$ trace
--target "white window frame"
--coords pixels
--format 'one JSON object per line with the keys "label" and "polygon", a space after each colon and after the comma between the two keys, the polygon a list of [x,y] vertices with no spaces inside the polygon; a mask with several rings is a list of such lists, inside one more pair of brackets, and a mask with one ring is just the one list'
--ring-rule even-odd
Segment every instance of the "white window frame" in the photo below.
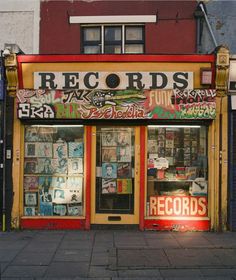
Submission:
{"label": "white window frame", "polygon": [[[101,29],[101,54],[104,54],[105,45],[105,41],[104,34],[105,27],[117,26],[121,26],[122,31],[120,32],[122,33],[121,36],[122,36],[121,41],[121,54],[125,54],[125,29],[127,26],[144,27],[144,25],[139,23],[140,24],[95,24],[85,24],[81,25],[81,28],[92,27],[100,27]],[[145,38],[143,38],[143,47],[145,44]],[[84,43],[83,41],[82,44]],[[84,48],[84,45],[83,46]]]}

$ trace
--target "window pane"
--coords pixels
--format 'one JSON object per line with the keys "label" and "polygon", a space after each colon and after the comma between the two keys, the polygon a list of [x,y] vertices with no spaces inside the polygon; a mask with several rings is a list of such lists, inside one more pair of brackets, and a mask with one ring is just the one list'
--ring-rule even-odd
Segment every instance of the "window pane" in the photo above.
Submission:
{"label": "window pane", "polygon": [[128,44],[130,45],[125,45],[125,53],[142,53],[144,52],[143,45],[141,44]]}
{"label": "window pane", "polygon": [[100,27],[96,27],[92,28],[91,27],[87,28],[83,28],[83,35],[84,41],[100,41],[101,36],[100,35]]}
{"label": "window pane", "polygon": [[121,46],[117,45],[119,46],[113,45],[109,45],[111,46],[105,46],[105,48],[104,52],[108,54],[112,54],[113,53],[117,54],[121,53]]}
{"label": "window pane", "polygon": [[105,41],[120,41],[121,39],[121,27],[105,27]]}
{"label": "window pane", "polygon": [[99,46],[84,46],[84,53],[87,54],[96,54],[101,53],[101,47]]}
{"label": "window pane", "polygon": [[[155,218],[162,216],[182,217],[207,217],[208,174],[207,157],[207,128],[204,126],[194,127],[168,126],[150,127],[148,129],[148,146],[147,159],[148,163],[147,168],[147,192],[146,215]],[[158,207],[157,212],[153,207],[153,201],[157,201],[161,197],[162,202],[166,207]],[[195,206],[194,211],[191,209],[193,202]],[[198,211],[202,204],[202,211]]]}
{"label": "window pane", "polygon": [[64,127],[56,126],[25,126],[25,146],[24,169],[24,216],[83,216],[84,187],[83,184],[84,171],[84,131],[83,127],[73,126]]}
{"label": "window pane", "polygon": [[96,213],[101,213],[122,214],[126,213],[130,214],[134,213],[134,194],[135,190],[134,177],[134,166],[135,162],[134,151],[135,139],[134,128],[125,127],[127,128],[120,127],[118,128],[112,127],[97,127],[96,164],[96,168],[97,172],[96,177]]}
{"label": "window pane", "polygon": [[143,40],[143,28],[141,27],[135,27],[131,26],[133,27],[126,27],[125,31],[126,33],[125,32],[126,37],[126,41],[129,40]]}

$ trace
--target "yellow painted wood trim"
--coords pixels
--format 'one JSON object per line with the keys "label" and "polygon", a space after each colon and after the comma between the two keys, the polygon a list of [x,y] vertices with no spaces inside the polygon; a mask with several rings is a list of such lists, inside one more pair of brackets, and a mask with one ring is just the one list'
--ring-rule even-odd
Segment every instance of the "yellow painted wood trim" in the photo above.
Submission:
{"label": "yellow painted wood trim", "polygon": [[[216,119],[212,123],[209,128],[209,169],[209,194],[208,198],[209,202],[209,212],[211,220],[211,230],[218,230],[220,225],[219,218],[221,214],[222,230],[225,230],[227,226],[228,188],[228,103],[227,96],[223,97],[216,97]],[[222,141],[222,170],[220,171],[220,148],[219,144],[220,138]],[[220,132],[220,113],[222,113],[222,129]],[[220,172],[222,180],[220,185],[219,179],[220,177]],[[219,202],[221,198],[221,205],[220,207]],[[221,197],[220,196],[220,187],[221,189]]]}
{"label": "yellow painted wood trim", "polygon": [[[134,215],[126,214],[95,214],[95,221],[92,223],[97,224],[137,224],[140,222],[136,220],[138,219],[134,219]],[[112,221],[108,220],[108,217],[115,217],[113,216],[122,218],[121,219],[120,221]]]}
{"label": "yellow painted wood trim", "polygon": [[140,164],[142,164],[140,161],[140,127],[136,126],[138,127],[135,127],[135,176],[134,181],[135,185],[134,190],[135,188],[134,199],[134,212],[133,223],[139,223],[139,218],[140,200]]}
{"label": "yellow painted wood trim", "polygon": [[[134,214],[108,214],[96,213],[96,175],[96,127],[92,127],[92,154],[93,156],[92,163],[91,194],[91,223],[94,224],[139,224],[139,209],[140,187],[140,132],[140,127],[135,127],[135,148],[135,165],[134,170],[135,174],[135,178],[134,183],[135,181],[134,208]],[[114,217],[113,216],[122,218],[120,221],[109,221],[107,217]]]}
{"label": "yellow painted wood trim", "polygon": [[217,146],[215,134],[215,125],[216,121],[213,121],[209,127],[208,134],[208,214],[210,218],[211,222],[211,229],[213,229],[216,222],[216,217],[217,217],[216,213],[217,209],[216,207],[217,195],[217,185],[216,178],[217,180],[216,173],[215,175],[216,170],[215,166],[217,158],[216,160],[217,151],[216,153]]}
{"label": "yellow painted wood trim", "polygon": [[147,180],[147,169],[148,171],[147,162],[147,151],[148,135],[148,126],[146,126],[145,129],[145,154],[146,156],[144,161],[145,162],[141,163],[145,165],[145,171],[146,169],[145,175],[145,179],[144,177],[145,182],[144,189],[144,216],[145,218],[148,217],[147,212],[147,189],[148,185]]}
{"label": "yellow painted wood trim", "polygon": [[222,102],[222,210],[221,208],[222,214],[222,218],[223,230],[227,230],[227,220],[228,210],[227,212],[228,207],[227,202],[228,204],[228,97],[224,95]]}
{"label": "yellow painted wood trim", "polygon": [[24,148],[22,151],[22,135],[23,129],[21,124],[17,117],[16,106],[16,100],[14,100],[14,112],[13,133],[13,163],[12,167],[13,189],[13,194],[14,192],[13,201],[11,223],[12,228],[19,228],[20,215],[22,215],[22,199],[23,193],[22,195],[23,177],[22,168],[24,153]]}
{"label": "yellow painted wood trim", "polygon": [[91,223],[95,223],[95,211],[96,205],[95,207],[96,199],[96,128],[94,125],[92,128],[92,142],[91,153],[92,157],[91,162]]}
{"label": "yellow painted wood trim", "polygon": [[[85,217],[86,201],[86,187],[87,189],[86,183],[86,179],[84,178],[86,178],[85,174],[87,173],[87,157],[84,152],[83,163],[83,189],[82,204],[83,208],[82,213],[83,213],[82,217]],[[83,126],[84,132],[83,130],[84,136],[83,138],[84,142],[84,151],[86,151],[87,141],[86,134],[87,136],[87,127],[85,126]],[[66,218],[70,216],[65,216]]]}

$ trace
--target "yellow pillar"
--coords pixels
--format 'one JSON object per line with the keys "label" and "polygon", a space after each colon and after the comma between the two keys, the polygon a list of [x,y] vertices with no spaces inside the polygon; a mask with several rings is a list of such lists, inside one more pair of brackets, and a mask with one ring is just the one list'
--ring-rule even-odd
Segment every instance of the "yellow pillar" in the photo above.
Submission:
{"label": "yellow pillar", "polygon": [[211,222],[211,229],[217,231],[226,230],[227,226],[228,185],[228,105],[227,88],[228,80],[229,58],[229,52],[227,48],[222,46],[217,49],[216,72],[216,91],[217,95],[216,100],[216,118],[212,123],[209,129],[209,195],[209,207]]}
{"label": "yellow pillar", "polygon": [[13,182],[13,190],[14,194],[13,198],[12,217],[11,224],[12,228],[19,228],[20,222],[20,216],[22,215],[23,195],[23,184],[22,175],[23,173],[21,169],[22,168],[23,156],[22,142],[21,140],[22,136],[21,129],[21,124],[19,120],[17,119],[16,104],[14,104],[14,114],[13,135],[13,166],[12,170]]}
{"label": "yellow pillar", "polygon": [[[11,220],[11,224],[12,228],[19,228],[19,220],[21,208],[21,204],[20,200],[21,196],[21,191],[20,187],[21,185],[22,175],[20,170],[21,166],[20,167],[21,159],[20,161],[21,153],[20,145],[21,141],[21,131],[20,127],[21,127],[20,123],[16,115],[16,105],[14,101],[14,108],[12,108],[14,113],[13,128],[13,162],[12,167],[13,189],[13,202]],[[6,76],[7,80],[7,94],[15,99],[16,93],[18,87],[17,64],[16,54],[11,53],[5,57]]]}

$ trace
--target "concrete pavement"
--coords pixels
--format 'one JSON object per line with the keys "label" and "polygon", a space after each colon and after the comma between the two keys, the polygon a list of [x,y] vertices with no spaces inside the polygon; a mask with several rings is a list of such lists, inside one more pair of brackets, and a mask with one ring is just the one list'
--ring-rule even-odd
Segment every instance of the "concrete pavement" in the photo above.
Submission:
{"label": "concrete pavement", "polygon": [[199,232],[180,233],[176,232],[154,232],[148,231],[142,232],[135,230],[92,230],[90,231],[24,231],[0,232],[0,251],[1,279],[78,279],[102,279],[106,280],[131,279],[169,279],[236,279],[236,233],[231,232],[221,233]]}

